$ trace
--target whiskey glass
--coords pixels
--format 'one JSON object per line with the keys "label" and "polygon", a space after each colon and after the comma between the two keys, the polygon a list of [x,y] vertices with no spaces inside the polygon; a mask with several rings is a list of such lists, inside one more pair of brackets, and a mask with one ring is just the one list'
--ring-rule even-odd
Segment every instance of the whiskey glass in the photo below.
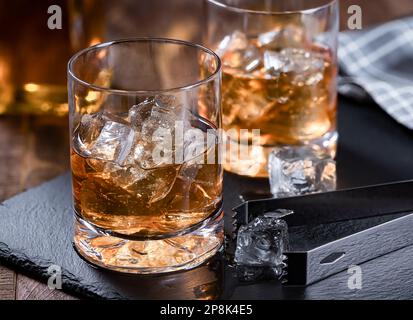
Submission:
{"label": "whiskey glass", "polygon": [[[206,20],[204,42],[218,54],[222,61],[222,92],[223,126],[229,138],[224,169],[237,174],[254,177],[268,177],[267,164],[268,155],[274,147],[289,146],[315,145],[331,156],[335,156],[337,141],[336,119],[337,99],[336,79],[337,75],[337,40],[339,28],[339,9],[337,0],[298,0],[294,1],[274,0],[206,0]],[[259,140],[251,133],[255,130],[259,130]]]}
{"label": "whiskey glass", "polygon": [[95,265],[116,271],[139,274],[161,273],[193,268],[215,254],[221,247],[223,240],[222,188],[223,169],[220,163],[220,139],[221,119],[220,99],[221,69],[220,60],[214,52],[197,44],[176,40],[157,38],[140,38],[115,41],[97,45],[79,52],[70,61],[68,67],[68,80],[71,144],[71,160],[75,225],[74,246],[78,253],[85,259]]}

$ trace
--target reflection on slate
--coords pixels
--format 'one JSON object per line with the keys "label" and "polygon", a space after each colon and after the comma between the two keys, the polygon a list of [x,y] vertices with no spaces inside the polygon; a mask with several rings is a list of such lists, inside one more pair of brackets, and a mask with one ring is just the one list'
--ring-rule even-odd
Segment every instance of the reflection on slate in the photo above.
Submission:
{"label": "reflection on slate", "polygon": [[[46,281],[48,277],[47,269],[52,263],[62,267],[63,275],[63,290],[83,296],[110,299],[120,298],[161,299],[216,298],[247,299],[413,299],[413,266],[413,246],[407,247],[362,264],[363,278],[363,290],[352,290],[348,288],[348,275],[346,271],[339,273],[306,287],[283,287],[276,281],[268,281],[245,285],[241,285],[236,282],[231,271],[219,257],[205,265],[188,272],[160,276],[146,277],[126,276],[92,268],[79,258],[72,248],[72,225],[71,198],[69,174],[38,187],[5,202],[0,208],[0,259],[11,266]],[[413,133],[398,125],[376,106],[358,106],[342,100],[339,109],[339,127],[340,137],[338,157],[338,179],[339,187],[353,187],[409,179],[413,178],[413,168],[410,163],[413,156]],[[226,214],[226,226],[231,228],[230,212],[233,207],[241,203],[240,194],[264,194],[269,191],[268,184],[265,180],[246,180],[231,174],[225,174],[224,206]]]}

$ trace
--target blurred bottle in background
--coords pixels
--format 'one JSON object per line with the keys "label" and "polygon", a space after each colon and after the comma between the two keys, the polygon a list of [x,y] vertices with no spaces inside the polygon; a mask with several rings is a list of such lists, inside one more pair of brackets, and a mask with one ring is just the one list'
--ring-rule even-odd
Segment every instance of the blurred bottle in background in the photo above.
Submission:
{"label": "blurred bottle in background", "polygon": [[[17,114],[22,113],[63,115],[67,113],[66,68],[66,64],[71,52],[69,37],[69,30],[67,18],[67,5],[66,0],[45,0],[39,1],[13,0],[0,2],[0,23],[2,31],[0,35],[0,114]],[[48,8],[52,5],[58,5],[63,9],[62,20],[62,29],[49,29],[47,22],[49,17]]]}
{"label": "blurred bottle in background", "polygon": [[[67,61],[73,53],[96,43],[127,37],[169,37],[201,43],[202,20],[206,17],[203,8],[203,0],[153,0],[147,1],[125,0],[3,0],[0,3],[0,26],[2,31],[0,35],[0,114],[21,114],[19,113],[65,115],[67,111],[66,72]],[[63,28],[59,30],[50,30],[47,25],[48,15],[47,10],[50,5],[58,5],[62,8]],[[342,13],[346,16],[348,5],[362,3],[362,0],[341,0]],[[365,24],[381,22],[380,15],[370,15],[371,22],[366,20]],[[402,12],[391,11],[392,16],[400,15]],[[343,29],[348,19],[342,18]]]}
{"label": "blurred bottle in background", "polygon": [[73,47],[76,51],[80,49],[103,41],[116,40],[121,38],[140,37],[165,37],[197,42],[201,41],[201,24],[203,0],[155,0],[147,1],[125,0],[110,1],[104,0],[68,0],[70,11],[71,39]]}
{"label": "blurred bottle in background", "polygon": [[[167,37],[200,42],[201,34],[202,0],[153,0],[149,1],[121,0],[111,1],[105,0],[14,0],[0,2],[0,26],[3,31],[0,35],[0,114],[27,114],[67,115],[67,105],[66,74],[67,62],[72,54],[82,49],[101,42],[128,37]],[[50,16],[47,11],[50,5],[59,5],[62,9],[62,29],[49,30],[47,23]]]}

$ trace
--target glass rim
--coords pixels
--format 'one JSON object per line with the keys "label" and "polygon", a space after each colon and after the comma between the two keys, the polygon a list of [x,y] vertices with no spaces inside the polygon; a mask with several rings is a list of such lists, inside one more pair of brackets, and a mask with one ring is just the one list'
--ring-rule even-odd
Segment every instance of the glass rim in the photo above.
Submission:
{"label": "glass rim", "polygon": [[[135,38],[128,38],[104,42],[81,50],[73,55],[70,59],[67,66],[68,74],[72,79],[81,84],[96,91],[100,91],[110,93],[121,95],[129,95],[134,94],[138,95],[149,94],[153,95],[171,92],[190,90],[213,81],[220,74],[222,66],[221,60],[217,54],[212,50],[202,45],[187,41],[177,39],[157,37],[137,37]],[[214,59],[217,63],[215,70],[212,74],[205,78],[183,86],[156,90],[133,90],[113,89],[108,87],[100,86],[88,82],[75,75],[73,68],[74,63],[83,55],[92,51],[110,47],[110,46],[129,42],[131,43],[144,42],[166,43],[170,44],[183,45],[188,47],[192,47],[202,51],[214,57]]]}
{"label": "glass rim", "polygon": [[205,0],[209,3],[214,5],[234,12],[241,13],[255,14],[264,15],[282,15],[299,14],[297,13],[306,14],[311,14],[318,11],[331,7],[337,4],[339,0],[326,0],[326,3],[315,7],[301,10],[289,10],[283,11],[257,10],[241,8],[233,5],[229,5],[225,3],[221,0]]}

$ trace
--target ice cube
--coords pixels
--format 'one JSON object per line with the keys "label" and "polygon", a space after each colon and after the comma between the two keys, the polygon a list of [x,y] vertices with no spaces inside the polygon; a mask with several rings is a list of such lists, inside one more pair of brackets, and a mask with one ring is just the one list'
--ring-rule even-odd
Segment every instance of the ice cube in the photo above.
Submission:
{"label": "ice cube", "polygon": [[293,213],[291,210],[278,210],[271,213],[267,213],[256,218],[248,224],[240,227],[238,232],[235,256],[235,261],[238,267],[243,266],[251,267],[246,270],[250,276],[255,277],[257,273],[251,272],[251,268],[257,268],[259,275],[262,268],[270,268],[278,276],[280,276],[285,265],[284,261],[286,257],[284,256],[283,252],[288,249],[288,230],[287,223],[280,218]]}
{"label": "ice cube", "polygon": [[135,133],[126,121],[123,119],[114,115],[105,114],[100,112],[95,114],[86,114],[82,116],[79,127],[77,139],[76,143],[82,153],[89,157],[107,161],[113,161],[122,164],[133,148]]}
{"label": "ice cube", "polygon": [[[161,142],[156,141],[156,138],[154,139],[155,141],[148,141],[142,138],[139,133],[139,138],[135,142],[133,148],[124,161],[123,165],[132,166],[138,166],[145,170],[150,170],[167,166],[170,166],[174,164],[174,151],[172,143],[170,137]],[[155,137],[160,136],[155,135]]]}
{"label": "ice cube", "polygon": [[120,166],[115,163],[106,163],[103,171],[111,176],[110,178],[114,185],[127,189],[128,189],[134,184],[141,181],[147,177],[148,172],[138,167],[131,167],[133,166],[124,167]]}
{"label": "ice cube", "polygon": [[276,148],[270,155],[269,160],[269,171],[271,190],[274,197],[282,197],[293,196],[311,193],[331,191],[336,189],[336,164],[330,155],[323,151],[319,146],[313,145],[295,146]]}
{"label": "ice cube", "polygon": [[173,186],[177,176],[177,168],[172,166],[168,167],[163,167],[156,170],[145,170],[137,166],[125,167],[110,163],[106,163],[105,172],[109,174],[111,183],[131,193],[136,197],[149,204],[155,203],[165,198],[170,192]]}
{"label": "ice cube", "polygon": [[128,134],[124,136],[120,142],[118,152],[116,159],[116,163],[123,165],[125,164],[130,154],[131,154],[135,147],[134,145],[137,134],[134,130],[130,129],[129,128]]}
{"label": "ice cube", "polygon": [[135,132],[128,126],[117,122],[111,121],[106,121],[104,126],[101,131],[100,134],[94,142],[90,149],[91,157],[98,159],[117,162],[117,163],[122,164],[125,159],[132,149]]}
{"label": "ice cube", "polygon": [[237,265],[236,268],[236,274],[238,279],[242,282],[249,282],[256,281],[262,278],[264,274],[265,270],[264,271],[265,267],[256,267],[258,266],[253,267],[245,265]]}
{"label": "ice cube", "polygon": [[292,72],[301,73],[308,70],[310,66],[311,60],[311,53],[303,49],[291,48],[287,48],[280,51],[279,53],[281,57],[285,62],[284,69],[283,67],[283,72]]}
{"label": "ice cube", "polygon": [[151,101],[145,100],[145,101],[137,105],[132,106],[129,111],[128,116],[128,120],[131,124],[134,127],[140,129],[143,123],[146,119],[150,117],[152,109],[152,105]]}
{"label": "ice cube", "polygon": [[147,99],[141,103],[130,108],[128,118],[135,130],[139,131],[139,138],[136,143],[134,151],[127,159],[128,164],[137,164],[142,168],[147,170],[173,164],[174,160],[174,153],[175,131],[179,128],[183,128],[180,130],[185,130],[188,126],[189,121],[193,120],[193,115],[185,110],[183,106],[175,96],[169,95],[158,95]]}
{"label": "ice cube", "polygon": [[282,48],[289,47],[299,47],[306,43],[306,36],[304,28],[302,26],[294,24],[286,24],[288,25],[274,27],[274,29],[264,33],[260,34],[257,39],[257,45],[262,48],[270,50],[278,50]]}
{"label": "ice cube", "polygon": [[206,141],[204,132],[192,126],[191,122],[196,122],[197,118],[188,110],[183,107],[174,96],[157,96],[133,107],[130,112],[130,118],[139,119],[140,134],[136,146],[135,151],[129,159],[129,163],[137,163],[144,169],[152,169],[179,163],[188,162],[202,157],[205,150],[204,146]]}
{"label": "ice cube", "polygon": [[195,163],[202,164],[206,162],[206,152],[208,148],[207,132],[202,131],[201,129],[190,126],[190,127],[186,128],[183,139],[183,151],[184,161],[191,164]]}
{"label": "ice cube", "polygon": [[323,58],[319,55],[313,52],[308,51],[303,49],[291,48],[287,48],[280,51],[280,55],[284,61],[283,72],[292,74],[292,83],[296,85],[314,85],[318,83],[323,80],[324,64]]}
{"label": "ice cube", "polygon": [[267,280],[280,279],[285,273],[284,269],[286,265],[284,262],[283,264],[275,267],[263,267],[240,265],[236,265],[236,273],[237,279],[241,282],[252,282],[260,280]]}
{"label": "ice cube", "polygon": [[248,44],[248,40],[247,35],[237,30],[238,31],[235,31],[230,35],[225,36],[224,38],[219,44],[216,50],[217,56],[218,54],[221,58],[226,52],[231,51],[244,50],[247,48]]}
{"label": "ice cube", "polygon": [[[212,200],[208,194],[198,182],[197,177],[203,164],[207,162],[207,141],[204,132],[199,129],[193,128],[185,133],[184,137],[184,141],[182,145],[183,149],[182,153],[184,162],[179,166],[177,178],[180,180],[180,194],[176,195],[170,205],[170,211],[175,211],[171,208],[179,208],[180,213],[191,210],[189,209],[199,209],[197,206],[197,201],[188,202],[187,195],[192,194],[195,199],[202,199],[201,205],[205,203],[206,199]],[[193,133],[188,136],[191,131],[199,133],[199,135]],[[191,207],[187,207],[190,203]],[[171,217],[176,215],[173,214]]]}
{"label": "ice cube", "polygon": [[263,59],[264,63],[264,67],[267,72],[275,76],[277,76],[282,72],[284,67],[286,63],[284,56],[277,52],[271,51],[266,51],[265,50]]}
{"label": "ice cube", "polygon": [[280,72],[289,74],[293,84],[303,86],[303,85],[314,86],[323,80],[324,65],[324,61],[322,57],[316,53],[302,49],[294,48],[287,48],[278,52],[269,50],[265,51],[263,60],[264,62],[264,67],[267,73],[272,76],[279,76]]}
{"label": "ice cube", "polygon": [[317,84],[323,80],[324,78],[323,74],[321,72],[317,72],[317,73],[311,75],[305,79],[305,84],[308,86],[313,86]]}
{"label": "ice cube", "polygon": [[149,98],[142,102],[138,104],[131,107],[129,111],[128,117],[128,121],[135,127],[140,129],[144,127],[145,121],[152,121],[152,127],[156,121],[163,126],[173,127],[175,121],[180,117],[182,117],[183,108],[176,97],[171,95],[157,95],[157,96]]}
{"label": "ice cube", "polygon": [[228,138],[226,143],[227,147],[225,154],[226,158],[226,164],[229,168],[233,166],[240,174],[248,176],[253,176],[258,174],[265,165],[266,161],[267,162],[265,153],[263,148],[259,145],[254,144],[250,145],[246,144],[239,144],[237,139]]}
{"label": "ice cube", "polygon": [[161,108],[165,110],[173,111],[173,112],[177,113],[177,111],[179,111],[182,106],[182,105],[176,97],[172,95],[158,95],[153,98],[155,104],[154,109]]}
{"label": "ice cube", "polygon": [[248,73],[258,69],[258,67],[262,65],[262,56],[259,50],[255,45],[251,44],[248,40],[247,35],[239,31],[235,31],[230,35],[226,36],[221,42],[216,50],[217,54],[221,57],[225,66],[236,69],[240,69]]}
{"label": "ice cube", "polygon": [[276,29],[263,33],[258,36],[258,40],[257,42],[258,46],[262,47],[267,46],[274,43],[279,40],[280,36],[282,36],[282,31],[280,28],[276,28]]}
{"label": "ice cube", "polygon": [[99,136],[105,124],[104,120],[101,113],[97,113],[95,114],[84,114],[81,119],[79,126],[77,139],[78,144],[80,145],[81,151],[88,153],[90,148],[95,141]]}
{"label": "ice cube", "polygon": [[306,33],[305,26],[298,24],[289,24],[283,28],[282,32],[284,44],[284,46],[288,45],[292,47],[302,46],[307,43],[307,37]]}
{"label": "ice cube", "polygon": [[241,50],[231,51],[226,53],[223,58],[223,64],[228,67],[241,70],[249,73],[257,69],[262,63],[262,59],[261,54],[258,49],[253,46],[249,46],[246,50]]}
{"label": "ice cube", "polygon": [[[151,193],[148,201],[149,204],[155,203],[163,199],[168,196],[174,185],[178,172],[178,168],[173,166],[169,166],[171,167],[166,167],[153,171],[147,176],[146,181],[142,182],[146,185],[147,190]],[[140,184],[137,185],[141,188]]]}
{"label": "ice cube", "polygon": [[[156,96],[156,97],[147,101],[146,104],[151,107],[150,116],[145,119],[142,124],[142,135],[144,139],[148,138],[152,140],[153,136],[156,132],[161,132],[157,129],[165,129],[164,132],[169,131],[172,136],[178,121],[182,121],[186,115],[191,116],[190,112],[186,112],[182,105],[177,100],[174,96]],[[160,140],[162,137],[160,135]]]}

